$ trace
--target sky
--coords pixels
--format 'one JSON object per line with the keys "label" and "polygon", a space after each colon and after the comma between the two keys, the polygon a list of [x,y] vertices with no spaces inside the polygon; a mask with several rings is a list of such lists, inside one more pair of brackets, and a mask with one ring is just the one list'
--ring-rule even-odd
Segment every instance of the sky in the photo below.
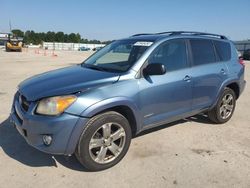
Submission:
{"label": "sky", "polygon": [[62,31],[66,33],[80,33],[83,38],[103,40],[111,40],[128,37],[133,34],[140,33],[148,33],[168,31],[179,30],[208,32],[226,35],[232,40],[237,40],[250,39],[250,0],[119,0],[27,0],[0,0],[0,32],[9,32],[9,20],[11,20],[12,29],[17,28],[23,30],[33,30],[37,32],[58,31]]}

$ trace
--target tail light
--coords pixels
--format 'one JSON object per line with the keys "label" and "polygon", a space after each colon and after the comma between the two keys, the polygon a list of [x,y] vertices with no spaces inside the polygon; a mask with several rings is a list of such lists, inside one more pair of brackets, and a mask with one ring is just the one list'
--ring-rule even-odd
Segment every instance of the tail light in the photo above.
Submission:
{"label": "tail light", "polygon": [[245,62],[244,62],[243,58],[239,58],[239,63],[243,66],[245,66]]}

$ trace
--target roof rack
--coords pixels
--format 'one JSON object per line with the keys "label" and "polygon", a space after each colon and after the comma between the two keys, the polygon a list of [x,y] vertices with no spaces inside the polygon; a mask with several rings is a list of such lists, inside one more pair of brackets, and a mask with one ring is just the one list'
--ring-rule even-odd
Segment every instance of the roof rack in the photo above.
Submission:
{"label": "roof rack", "polygon": [[135,34],[130,37],[132,37],[144,35],[152,35],[157,33],[137,33],[139,34]]}
{"label": "roof rack", "polygon": [[156,35],[169,34],[169,36],[174,35],[179,35],[183,34],[192,35],[209,36],[218,37],[222,39],[227,39],[227,37],[223,35],[214,34],[210,33],[201,32],[187,31],[168,31],[168,32],[152,33],[144,33],[132,35],[132,37],[144,35]]}

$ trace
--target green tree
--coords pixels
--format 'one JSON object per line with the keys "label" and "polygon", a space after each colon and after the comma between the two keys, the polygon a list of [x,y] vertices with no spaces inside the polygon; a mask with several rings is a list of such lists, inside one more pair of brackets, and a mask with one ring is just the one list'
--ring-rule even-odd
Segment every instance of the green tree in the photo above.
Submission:
{"label": "green tree", "polygon": [[64,38],[64,33],[62,32],[57,32],[55,35],[55,41],[58,42],[64,42],[65,41]]}
{"label": "green tree", "polygon": [[86,39],[82,38],[80,42],[83,43],[89,44],[87,43],[89,43],[88,39]]}
{"label": "green tree", "polygon": [[75,43],[79,42],[78,41],[78,38],[75,33],[70,33],[68,37],[68,42]]}
{"label": "green tree", "polygon": [[68,42],[68,34],[64,34],[64,42]]}
{"label": "green tree", "polygon": [[38,39],[37,40],[37,36],[36,33],[32,30],[31,29],[29,37],[31,41],[31,43],[36,44]]}
{"label": "green tree", "polygon": [[[36,33],[36,32],[32,30],[27,30],[24,34],[24,32],[18,29],[13,30],[12,31],[16,36],[20,37],[24,37],[24,42],[27,44],[33,43],[34,44],[40,44],[43,42],[41,41],[48,42],[61,42],[80,43],[85,43],[102,44],[103,43],[102,42],[98,40],[90,40],[83,38],[80,37],[82,36],[78,33],[74,34],[76,33],[65,34],[64,32],[60,31],[56,33],[52,31],[48,31],[47,33],[42,32]],[[103,42],[104,45],[105,44],[109,43],[112,41],[105,41],[107,42]]]}
{"label": "green tree", "polygon": [[109,44],[113,42],[114,41],[109,40],[107,41],[103,41],[102,44]]}
{"label": "green tree", "polygon": [[24,41],[26,44],[30,44],[31,42],[29,35],[30,37],[30,32],[31,31],[27,30],[24,35]]}
{"label": "green tree", "polygon": [[80,43],[81,39],[81,36],[78,32],[76,35],[76,42],[79,43]]}
{"label": "green tree", "polygon": [[14,29],[13,31],[12,29],[12,32],[15,36],[20,37],[24,37],[24,32],[18,29]]}
{"label": "green tree", "polygon": [[46,34],[46,40],[44,41],[49,42],[55,42],[55,32],[48,31]]}
{"label": "green tree", "polygon": [[42,32],[43,33],[39,33],[39,37],[41,41],[46,41],[46,33]]}
{"label": "green tree", "polygon": [[100,44],[102,43],[98,40],[97,40],[93,39],[95,40],[90,40],[89,43],[94,44]]}

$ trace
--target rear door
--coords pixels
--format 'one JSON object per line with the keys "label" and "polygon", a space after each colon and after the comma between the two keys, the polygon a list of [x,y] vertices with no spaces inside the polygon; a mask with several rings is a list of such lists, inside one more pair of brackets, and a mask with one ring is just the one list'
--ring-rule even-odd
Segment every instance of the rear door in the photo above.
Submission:
{"label": "rear door", "polygon": [[205,39],[189,39],[189,49],[191,54],[192,64],[191,72],[192,82],[192,94],[193,98],[192,103],[192,110],[200,110],[205,108],[210,107],[215,100],[218,91],[221,85],[226,78],[228,73],[228,71],[224,61],[221,61],[219,57],[213,40]]}

